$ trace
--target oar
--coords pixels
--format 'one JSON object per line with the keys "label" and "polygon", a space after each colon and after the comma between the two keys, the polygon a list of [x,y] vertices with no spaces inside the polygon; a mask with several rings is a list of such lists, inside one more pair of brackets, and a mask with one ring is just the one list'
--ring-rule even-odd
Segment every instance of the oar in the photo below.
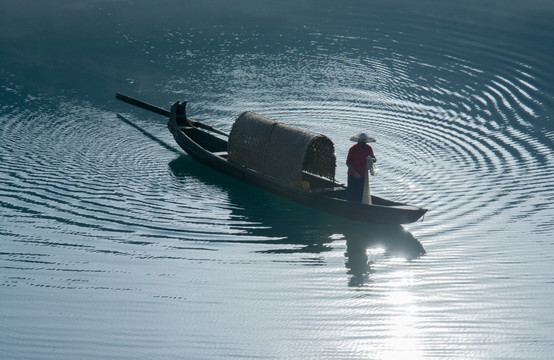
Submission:
{"label": "oar", "polygon": [[[170,112],[166,110],[139,100],[120,93],[116,93],[116,98],[122,101],[130,104],[144,109],[164,116],[169,117]],[[204,124],[195,120],[190,119],[186,118],[193,126],[205,129],[227,137],[230,135],[211,126]]]}
{"label": "oar", "polygon": [[153,112],[164,116],[169,117],[170,113],[170,112],[164,109],[158,107],[130,97],[126,95],[118,93],[116,93],[116,98],[127,103]]}

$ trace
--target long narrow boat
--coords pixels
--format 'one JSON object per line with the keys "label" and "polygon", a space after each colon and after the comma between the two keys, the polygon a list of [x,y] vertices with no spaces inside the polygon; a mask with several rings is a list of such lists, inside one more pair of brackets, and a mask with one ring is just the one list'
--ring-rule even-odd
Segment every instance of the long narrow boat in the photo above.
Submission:
{"label": "long narrow boat", "polygon": [[250,184],[310,207],[353,220],[370,223],[403,224],[415,222],[426,213],[426,209],[389,200],[371,195],[371,204],[365,204],[349,201],[346,186],[335,180],[336,161],[333,142],[326,136],[286,125],[266,118],[253,112],[244,112],[238,116],[229,134],[197,121],[190,119],[186,116],[186,102],[176,102],[168,111],[121,94],[117,93],[116,98],[123,101],[168,117],[168,128],[178,145],[189,155],[207,166]]}

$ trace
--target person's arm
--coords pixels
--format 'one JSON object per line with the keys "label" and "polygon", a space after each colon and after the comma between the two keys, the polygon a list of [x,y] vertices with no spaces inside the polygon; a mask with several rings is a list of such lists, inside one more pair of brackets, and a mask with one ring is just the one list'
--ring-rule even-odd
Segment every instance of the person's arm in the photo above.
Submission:
{"label": "person's arm", "polygon": [[373,150],[371,146],[369,146],[369,157],[370,155],[374,163],[378,161],[377,160],[374,154]]}

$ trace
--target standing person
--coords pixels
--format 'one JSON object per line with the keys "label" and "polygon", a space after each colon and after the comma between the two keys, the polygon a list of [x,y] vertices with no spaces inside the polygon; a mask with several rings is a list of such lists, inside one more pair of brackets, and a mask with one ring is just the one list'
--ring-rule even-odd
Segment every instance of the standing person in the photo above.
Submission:
{"label": "standing person", "polygon": [[367,158],[370,157],[375,163],[377,160],[373,151],[372,147],[367,144],[369,142],[375,142],[376,140],[363,133],[361,133],[352,137],[351,140],[357,142],[349,150],[346,162],[348,169],[348,188],[349,200],[357,202],[362,202],[362,197],[367,174]]}

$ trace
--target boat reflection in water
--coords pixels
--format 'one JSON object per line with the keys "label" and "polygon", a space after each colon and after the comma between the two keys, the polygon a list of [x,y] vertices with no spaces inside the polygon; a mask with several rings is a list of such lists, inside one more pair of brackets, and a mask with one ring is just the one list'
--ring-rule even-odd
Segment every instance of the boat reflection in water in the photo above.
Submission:
{"label": "boat reflection in water", "polygon": [[270,245],[271,249],[259,251],[263,253],[282,254],[302,253],[314,255],[306,258],[306,265],[320,266],[325,262],[324,257],[317,254],[332,251],[334,242],[346,240],[345,264],[350,277],[349,286],[361,286],[369,279],[371,263],[367,253],[373,249],[381,249],[386,256],[398,257],[408,260],[412,260],[426,254],[422,244],[409,232],[400,225],[386,225],[362,223],[334,216],[322,211],[308,208],[278,196],[248,185],[231,177],[222,174],[199,163],[188,156],[183,155],[176,158],[169,163],[170,170],[177,180],[183,183],[185,191],[190,180],[200,181],[206,197],[210,197],[213,192],[224,193],[226,206],[229,211],[227,226],[232,230],[247,236],[236,236],[232,242],[240,243],[244,242]]}
{"label": "boat reflection in water", "polygon": [[352,226],[344,230],[347,247],[345,254],[346,260],[346,267],[351,277],[349,283],[350,286],[362,286],[368,281],[371,270],[371,261],[369,260],[368,251],[372,249],[381,249],[386,256],[396,257],[408,260],[412,260],[418,258],[426,253],[421,243],[412,234],[399,225],[371,225],[369,226]]}

